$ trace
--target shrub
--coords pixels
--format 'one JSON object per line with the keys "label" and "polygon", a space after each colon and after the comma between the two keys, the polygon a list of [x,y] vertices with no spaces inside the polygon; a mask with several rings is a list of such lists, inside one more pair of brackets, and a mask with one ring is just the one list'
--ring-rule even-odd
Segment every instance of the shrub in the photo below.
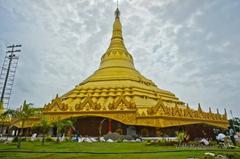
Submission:
{"label": "shrub", "polygon": [[115,142],[119,143],[123,142],[123,140],[118,140]]}
{"label": "shrub", "polygon": [[47,142],[51,142],[55,141],[51,136],[47,136],[47,138],[45,139]]}
{"label": "shrub", "polygon": [[178,144],[178,142],[177,141],[169,140],[163,140],[159,141],[159,144],[157,145],[164,146],[174,146]]}
{"label": "shrub", "polygon": [[36,142],[40,142],[42,140],[39,138],[37,138],[33,141]]}
{"label": "shrub", "polygon": [[190,141],[189,140],[188,145],[193,146],[195,147],[200,145],[200,142],[198,141]]}
{"label": "shrub", "polygon": [[[18,142],[19,138],[15,137],[14,137],[12,141],[13,142]],[[25,138],[21,138],[22,143],[23,142],[27,141],[27,139]]]}
{"label": "shrub", "polygon": [[129,135],[125,135],[122,137],[126,140],[134,140],[135,138],[133,136]]}
{"label": "shrub", "polygon": [[146,140],[145,143],[146,146],[174,146],[178,145],[178,142],[173,140],[169,140],[161,139],[159,140]]}
{"label": "shrub", "polygon": [[138,137],[134,136],[128,135],[121,135],[115,132],[111,133],[109,133],[103,136],[105,141],[109,140],[107,139],[111,139],[111,140],[120,142],[125,141],[129,141],[134,140]]}
{"label": "shrub", "polygon": [[0,139],[0,143],[6,143],[7,141],[7,139]]}
{"label": "shrub", "polygon": [[213,146],[218,145],[217,142],[218,141],[209,141],[209,146]]}
{"label": "shrub", "polygon": [[106,142],[109,138],[110,139],[114,141],[119,140],[123,140],[123,136],[115,132],[113,133],[109,133],[105,135],[104,134],[104,139]]}
{"label": "shrub", "polygon": [[12,141],[13,142],[17,142],[18,140],[17,136],[16,138],[15,136]]}
{"label": "shrub", "polygon": [[177,139],[180,146],[183,142],[185,137],[186,137],[186,133],[184,131],[181,131],[177,132]]}
{"label": "shrub", "polygon": [[157,144],[152,140],[146,140],[145,143],[146,146],[149,146]]}
{"label": "shrub", "polygon": [[22,138],[21,140],[22,142],[26,142],[28,140],[26,138]]}
{"label": "shrub", "polygon": [[227,158],[232,159],[239,159],[240,158],[240,154],[238,153],[235,153],[231,154],[226,154]]}
{"label": "shrub", "polygon": [[66,137],[64,141],[67,142],[71,142],[73,140],[69,137]]}

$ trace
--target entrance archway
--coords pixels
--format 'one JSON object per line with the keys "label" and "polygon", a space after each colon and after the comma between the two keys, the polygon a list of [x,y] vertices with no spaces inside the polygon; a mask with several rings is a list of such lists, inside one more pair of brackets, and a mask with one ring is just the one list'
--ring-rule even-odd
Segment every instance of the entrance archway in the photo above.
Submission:
{"label": "entrance archway", "polygon": [[[111,119],[102,117],[94,116],[83,116],[79,117],[75,117],[70,119],[74,121],[75,132],[76,131],[75,133],[81,136],[99,137],[100,135],[104,135],[108,133],[109,132],[115,132],[120,133],[119,130],[121,130],[121,134],[126,134],[126,130],[127,126],[124,124],[118,121]],[[101,129],[101,132],[99,132],[99,129]]]}

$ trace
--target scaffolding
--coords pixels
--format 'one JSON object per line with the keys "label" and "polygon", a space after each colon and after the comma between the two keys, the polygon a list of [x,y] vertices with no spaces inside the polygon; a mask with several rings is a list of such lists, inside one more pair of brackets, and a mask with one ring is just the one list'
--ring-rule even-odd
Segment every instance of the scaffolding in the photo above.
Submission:
{"label": "scaffolding", "polygon": [[11,95],[14,82],[14,80],[18,63],[19,57],[19,52],[21,52],[22,51],[18,48],[21,48],[21,45],[11,45],[6,47],[8,51],[7,51],[4,59],[3,64],[1,71],[0,78],[0,91],[1,97],[0,101],[3,103],[4,107],[8,109],[9,107],[9,103]]}

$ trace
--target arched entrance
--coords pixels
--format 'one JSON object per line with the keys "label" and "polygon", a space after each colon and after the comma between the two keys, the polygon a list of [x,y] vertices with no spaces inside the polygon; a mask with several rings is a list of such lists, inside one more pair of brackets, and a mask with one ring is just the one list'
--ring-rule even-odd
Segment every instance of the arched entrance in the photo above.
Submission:
{"label": "arched entrance", "polygon": [[104,135],[110,132],[115,132],[123,134],[126,134],[126,130],[127,126],[124,124],[118,121],[111,119],[102,117],[92,116],[83,116],[79,117],[70,118],[73,122],[75,129],[75,133],[81,136],[85,136],[96,137]]}

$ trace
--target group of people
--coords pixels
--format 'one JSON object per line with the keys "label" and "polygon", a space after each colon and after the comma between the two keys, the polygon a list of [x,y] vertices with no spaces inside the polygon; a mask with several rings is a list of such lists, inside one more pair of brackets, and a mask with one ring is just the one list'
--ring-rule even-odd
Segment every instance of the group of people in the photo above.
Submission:
{"label": "group of people", "polygon": [[[219,129],[215,129],[213,130],[216,137],[216,140],[219,146],[222,147],[223,147],[227,139],[230,138],[231,141],[234,146],[236,146],[236,140],[237,136],[234,130],[230,127],[229,127],[227,132],[225,133],[229,136],[226,136],[224,132],[220,131]],[[209,145],[209,141],[205,138],[202,138],[200,141],[201,144],[205,145]]]}
{"label": "group of people", "polygon": [[[236,146],[236,139],[237,137],[235,131],[230,127],[229,126],[228,131],[227,133],[231,140],[233,145]],[[227,138],[227,137],[223,132],[219,131],[218,136],[217,134],[216,139],[219,145],[225,144],[224,143]]]}

